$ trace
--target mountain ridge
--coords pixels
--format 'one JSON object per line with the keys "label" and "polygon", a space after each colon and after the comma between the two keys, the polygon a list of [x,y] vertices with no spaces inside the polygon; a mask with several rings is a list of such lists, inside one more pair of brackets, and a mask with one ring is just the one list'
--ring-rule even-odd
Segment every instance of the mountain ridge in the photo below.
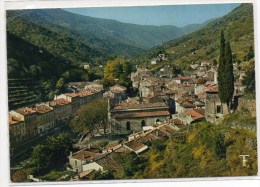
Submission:
{"label": "mountain ridge", "polygon": [[[22,17],[29,21],[47,28],[51,30],[56,29],[52,27],[59,26],[68,29],[72,32],[77,33],[81,38],[84,43],[88,45],[92,41],[88,41],[88,37],[84,36],[91,36],[93,40],[103,41],[100,45],[110,46],[104,41],[108,39],[111,44],[111,40],[113,40],[133,47],[140,48],[145,50],[160,44],[160,43],[182,36],[187,33],[187,31],[184,32],[181,28],[174,26],[169,25],[163,26],[141,25],[126,23],[108,19],[94,18],[89,16],[85,16],[76,14],[59,9],[46,9],[42,10],[31,10],[30,12],[22,10],[18,11]],[[191,28],[188,32],[192,32],[194,28]],[[49,24],[52,24],[51,28]]]}
{"label": "mountain ridge", "polygon": [[148,63],[146,59],[152,58],[158,54],[158,52],[162,51],[166,53],[171,64],[173,63],[177,65],[184,66],[188,68],[190,63],[194,63],[207,60],[210,61],[217,60],[219,55],[218,53],[219,37],[220,30],[224,30],[227,37],[230,41],[233,54],[234,61],[242,61],[245,55],[249,51],[250,46],[254,47],[254,39],[253,16],[253,5],[249,3],[247,4],[242,4],[227,14],[208,23],[202,28],[197,31],[176,39],[166,42],[159,46],[152,48],[147,51],[140,54],[138,58],[136,58],[137,63],[146,64]]}

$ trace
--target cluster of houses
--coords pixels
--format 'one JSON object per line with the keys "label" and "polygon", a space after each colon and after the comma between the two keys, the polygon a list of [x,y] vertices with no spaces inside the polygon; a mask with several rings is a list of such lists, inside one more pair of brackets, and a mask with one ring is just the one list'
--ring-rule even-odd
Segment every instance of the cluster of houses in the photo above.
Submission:
{"label": "cluster of houses", "polygon": [[[228,112],[227,106],[221,104],[221,102],[218,96],[217,73],[217,69],[208,62],[202,62],[201,64],[191,65],[195,71],[191,74],[186,76],[180,75],[176,77],[173,77],[172,73],[164,68],[160,69],[158,73],[152,73],[146,68],[138,68],[137,71],[131,74],[132,87],[139,91],[138,97],[133,98],[129,98],[109,110],[110,121],[113,126],[113,132],[118,133],[130,133],[134,131],[140,131],[147,126],[151,125],[156,122],[172,119],[176,121],[176,123],[181,123],[185,125],[189,125],[202,120],[206,120],[212,122],[219,122],[223,115]],[[243,93],[244,87],[241,83],[237,82],[235,84],[235,91],[232,103],[232,109],[235,110],[238,104],[238,99]]]}
{"label": "cluster of houses", "polygon": [[[37,104],[32,107],[24,107],[9,111],[10,142],[12,147],[32,138],[45,133],[64,123],[69,119],[74,116],[81,105],[87,104],[94,99],[103,97],[109,99],[108,112],[108,122],[110,126],[110,134],[121,134],[128,135],[128,140],[120,143],[110,143],[104,147],[100,147],[97,145],[88,145],[88,147],[70,154],[69,158],[70,170],[76,172],[79,179],[88,178],[93,172],[98,170],[105,171],[109,169],[117,170],[121,167],[115,159],[118,155],[132,152],[136,154],[141,154],[147,150],[153,141],[166,139],[181,134],[183,129],[189,129],[190,124],[205,120],[212,122],[218,122],[228,111],[226,105],[222,105],[218,96],[217,69],[208,62],[203,62],[199,64],[192,64],[191,67],[194,71],[183,75],[174,76],[170,68],[161,68],[157,73],[153,73],[146,68],[137,68],[136,72],[131,73],[132,88],[138,90],[138,96],[129,98],[127,94],[127,88],[117,85],[110,87],[106,92],[103,88],[103,85],[98,82],[77,82],[69,83],[66,89],[67,93],[55,96],[54,100],[44,103]],[[235,92],[232,101],[232,111],[238,107],[238,99],[243,94],[244,88],[239,81],[235,83]],[[165,56],[159,55],[157,60],[165,60]],[[242,74],[237,70],[238,75]]]}
{"label": "cluster of houses", "polygon": [[119,103],[126,98],[126,88],[117,85],[112,87],[106,92],[104,90],[102,85],[97,83],[89,82],[75,82],[69,84],[70,93],[65,93],[60,95],[56,95],[52,101],[36,104],[33,106],[24,107],[9,111],[9,121],[10,143],[11,150],[12,148],[24,143],[28,140],[42,135],[49,132],[57,127],[66,123],[70,118],[75,116],[77,111],[81,105],[84,105],[95,99],[99,98],[106,97],[110,99],[115,103]]}
{"label": "cluster of houses", "polygon": [[156,123],[145,130],[139,131],[135,133],[128,135],[128,139],[120,143],[118,142],[110,142],[106,145],[103,148],[96,144],[91,144],[87,147],[78,151],[79,152],[72,153],[72,151],[68,157],[70,167],[66,169],[76,172],[76,176],[75,177],[77,180],[88,179],[90,178],[94,171],[98,171],[105,172],[109,170],[116,172],[122,170],[122,166],[118,161],[118,156],[124,156],[129,153],[133,153],[137,155],[140,155],[146,152],[153,141],[160,140],[165,140],[173,136],[177,138],[182,138],[184,134],[182,132],[184,129],[184,127],[178,126],[164,122],[159,122],[161,123]]}

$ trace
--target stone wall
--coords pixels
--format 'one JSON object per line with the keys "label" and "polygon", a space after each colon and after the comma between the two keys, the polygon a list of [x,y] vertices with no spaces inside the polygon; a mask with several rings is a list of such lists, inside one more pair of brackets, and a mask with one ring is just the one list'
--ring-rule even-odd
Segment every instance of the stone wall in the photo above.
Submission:
{"label": "stone wall", "polygon": [[226,104],[221,104],[221,102],[218,96],[218,93],[208,93],[206,94],[205,111],[205,119],[210,122],[215,123],[219,122],[219,118],[222,118],[223,114],[227,114],[228,113],[228,109]]}
{"label": "stone wall", "polygon": [[[169,118],[170,117],[160,116],[153,116],[153,117],[135,118],[116,119],[115,122],[114,127],[113,129],[115,133],[123,134],[127,134],[133,132],[133,131],[138,132],[143,130],[143,126],[151,126],[157,122],[155,121],[163,121],[167,118]],[[127,128],[127,123],[129,124],[129,128]]]}

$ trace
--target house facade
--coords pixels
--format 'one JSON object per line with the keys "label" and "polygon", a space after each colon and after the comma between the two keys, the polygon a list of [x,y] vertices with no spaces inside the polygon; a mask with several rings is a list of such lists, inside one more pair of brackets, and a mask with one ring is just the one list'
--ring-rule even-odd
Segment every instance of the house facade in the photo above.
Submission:
{"label": "house facade", "polygon": [[140,131],[142,130],[144,126],[149,126],[157,122],[170,118],[170,110],[171,110],[169,106],[166,102],[148,103],[144,103],[140,102],[136,97],[135,99],[125,101],[125,102],[121,103],[115,107],[109,112],[111,116],[113,129],[112,129],[115,133],[124,134],[128,134],[134,131]]}

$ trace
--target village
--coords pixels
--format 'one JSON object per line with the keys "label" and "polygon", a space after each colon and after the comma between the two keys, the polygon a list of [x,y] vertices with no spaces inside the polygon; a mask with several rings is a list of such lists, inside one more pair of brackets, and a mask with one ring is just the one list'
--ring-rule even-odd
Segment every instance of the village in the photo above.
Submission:
{"label": "village", "polygon": [[[99,128],[92,136],[115,135],[122,135],[126,138],[123,140],[111,140],[103,147],[92,141],[88,141],[90,137],[89,133],[85,132],[75,145],[80,151],[69,153],[68,160],[69,165],[66,170],[75,172],[74,180],[79,180],[88,179],[94,171],[98,171],[105,172],[112,169],[116,171],[121,167],[115,160],[116,155],[120,155],[130,153],[140,155],[147,151],[153,142],[157,140],[165,140],[173,137],[178,138],[183,138],[188,131],[190,127],[201,121],[207,121],[213,123],[219,123],[222,119],[224,115],[229,113],[227,106],[222,104],[218,95],[217,67],[207,60],[202,62],[190,65],[193,71],[174,76],[170,67],[161,68],[158,72],[153,73],[146,67],[137,67],[136,71],[132,72],[130,76],[133,88],[137,93],[135,97],[129,97],[126,87],[119,85],[115,85],[105,90],[99,80],[91,82],[70,82],[67,88],[67,92],[60,95],[56,95],[52,101],[37,104],[32,107],[24,107],[9,111],[10,145],[10,156],[13,157],[19,153],[14,150],[22,144],[30,144],[30,140],[41,136],[61,126],[67,125],[71,119],[77,118],[76,113],[79,108],[97,99],[104,98],[108,100],[106,129]],[[243,71],[238,70],[237,64],[234,64],[234,73],[238,78],[235,83],[235,88],[233,97],[230,108],[231,113],[235,111],[240,105],[240,97],[244,95],[245,86],[241,83],[244,75]],[[151,59],[151,66],[167,60],[164,54],[159,54],[157,59]]]}

